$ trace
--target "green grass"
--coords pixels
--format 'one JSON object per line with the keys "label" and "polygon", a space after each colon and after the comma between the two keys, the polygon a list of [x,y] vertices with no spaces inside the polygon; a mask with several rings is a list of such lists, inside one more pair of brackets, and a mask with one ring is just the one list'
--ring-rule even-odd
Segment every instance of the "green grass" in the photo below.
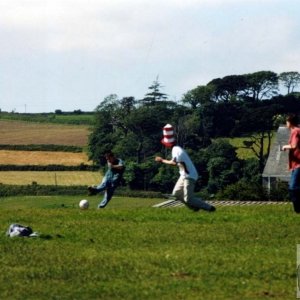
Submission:
{"label": "green grass", "polygon": [[[237,157],[240,159],[244,159],[257,158],[254,152],[254,151],[249,148],[245,148],[243,142],[246,141],[251,141],[251,138],[249,137],[236,137],[234,138],[225,138],[232,146],[236,147],[237,151],[236,149]],[[267,154],[267,150],[268,140],[266,137],[264,140],[264,153]],[[271,146],[274,141],[276,137],[276,132],[274,132],[273,135],[271,142]],[[257,152],[259,151],[259,148],[255,146],[254,147]]]}
{"label": "green grass", "polygon": [[65,115],[55,115],[55,122],[53,123],[70,124],[80,124],[93,125],[95,122],[95,114],[93,113],[88,113],[90,114],[84,113],[86,114],[78,115],[67,114]]}
{"label": "green grass", "polygon": [[95,121],[95,112],[86,112],[81,114],[67,113],[60,114],[50,113],[14,113],[0,112],[0,119],[9,120],[14,120],[31,122],[46,123],[66,124],[83,125],[93,125]]}
{"label": "green grass", "polygon": [[[300,244],[299,229],[299,216],[293,213],[290,205],[246,207],[219,207],[216,213],[199,212],[195,213],[185,208],[159,209],[151,207],[162,199],[140,199],[115,197],[105,210],[95,210],[99,197],[90,197],[91,207],[85,211],[78,209],[78,201],[85,197],[57,197],[21,197],[5,198],[0,200],[0,218],[1,222],[0,251],[1,272],[0,277],[0,299],[249,299],[296,299],[296,245]],[[41,238],[8,238],[3,234],[9,225],[16,222],[30,226],[41,234]]]}

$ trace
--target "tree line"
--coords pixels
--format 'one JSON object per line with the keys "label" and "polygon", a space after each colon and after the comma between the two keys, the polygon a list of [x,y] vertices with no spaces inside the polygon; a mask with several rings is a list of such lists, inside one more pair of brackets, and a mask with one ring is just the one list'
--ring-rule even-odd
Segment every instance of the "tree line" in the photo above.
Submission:
{"label": "tree line", "polygon": [[[220,195],[236,185],[246,184],[254,186],[256,191],[260,183],[261,176],[268,154],[273,133],[280,123],[284,123],[284,118],[287,113],[300,111],[300,94],[296,90],[300,83],[300,74],[296,72],[284,72],[279,74],[269,71],[260,71],[255,73],[240,75],[231,75],[211,80],[208,84],[199,86],[186,92],[180,101],[171,100],[168,95],[162,92],[163,87],[157,77],[143,99],[136,99],[132,96],[120,98],[114,94],[108,96],[95,108],[95,124],[89,139],[89,156],[98,166],[104,166],[103,153],[110,149],[125,160],[127,166],[125,176],[128,186],[132,189],[155,190],[171,190],[177,175],[177,170],[158,165],[154,161],[154,156],[158,154],[168,155],[160,142],[162,134],[162,127],[169,122],[175,127],[177,142],[189,152],[193,159],[201,176],[199,183],[202,192],[209,194]],[[243,146],[253,150],[257,159],[241,160],[237,158],[236,149],[223,139],[224,137],[247,137]]]}

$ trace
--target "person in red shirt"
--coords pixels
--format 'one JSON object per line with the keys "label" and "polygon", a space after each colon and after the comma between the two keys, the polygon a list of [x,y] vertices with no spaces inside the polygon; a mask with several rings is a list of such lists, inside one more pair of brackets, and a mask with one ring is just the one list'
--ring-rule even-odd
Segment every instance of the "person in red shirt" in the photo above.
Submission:
{"label": "person in red shirt", "polygon": [[282,148],[283,151],[289,150],[289,170],[291,170],[291,176],[289,184],[289,191],[290,197],[293,203],[295,213],[300,213],[300,129],[298,126],[298,117],[294,114],[290,114],[287,118],[286,122],[287,126],[290,130],[290,137],[287,145],[284,145]]}

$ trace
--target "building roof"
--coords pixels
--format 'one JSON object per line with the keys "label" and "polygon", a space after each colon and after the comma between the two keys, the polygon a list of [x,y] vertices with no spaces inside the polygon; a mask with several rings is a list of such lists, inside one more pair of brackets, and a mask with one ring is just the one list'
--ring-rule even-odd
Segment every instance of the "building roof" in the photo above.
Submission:
{"label": "building roof", "polygon": [[288,151],[281,151],[282,146],[287,144],[288,142],[290,132],[288,128],[282,125],[278,129],[275,140],[271,148],[269,156],[262,175],[264,177],[275,177],[284,181],[289,181],[290,176],[290,172],[288,169]]}

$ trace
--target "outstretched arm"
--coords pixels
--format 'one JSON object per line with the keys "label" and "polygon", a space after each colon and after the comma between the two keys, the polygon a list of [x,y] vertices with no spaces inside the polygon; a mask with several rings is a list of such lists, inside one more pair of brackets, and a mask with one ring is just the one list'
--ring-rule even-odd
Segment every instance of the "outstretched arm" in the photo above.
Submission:
{"label": "outstretched arm", "polygon": [[170,165],[176,166],[177,164],[175,161],[171,160],[163,159],[162,157],[158,156],[156,158],[155,156],[155,161],[158,162],[159,162]]}
{"label": "outstretched arm", "polygon": [[112,164],[111,163],[110,168],[115,169],[121,170],[124,169],[124,165],[118,164],[114,165]]}
{"label": "outstretched arm", "polygon": [[[170,165],[174,166],[178,165],[177,164],[176,160],[168,160],[164,159],[161,157],[157,156],[156,158],[155,156],[155,161]],[[186,174],[189,174],[189,172],[187,168],[185,163],[183,162],[178,163],[182,165],[184,169]]]}
{"label": "outstretched arm", "polygon": [[282,148],[283,151],[291,149],[295,149],[296,147],[296,145],[288,144],[286,146],[285,144]]}
{"label": "outstretched arm", "polygon": [[124,169],[124,165],[122,161],[120,160],[116,160],[112,161],[108,161],[107,164],[108,162],[108,167],[111,169],[115,169],[120,170]]}

